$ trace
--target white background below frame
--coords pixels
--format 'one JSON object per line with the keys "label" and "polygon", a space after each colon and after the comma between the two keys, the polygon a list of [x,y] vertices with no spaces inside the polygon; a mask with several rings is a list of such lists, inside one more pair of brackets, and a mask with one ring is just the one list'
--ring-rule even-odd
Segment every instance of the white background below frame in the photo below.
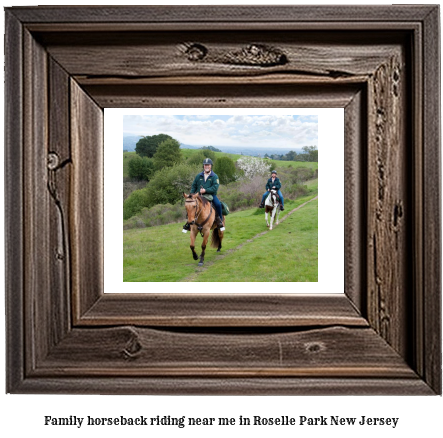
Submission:
{"label": "white background below frame", "polygon": [[[344,289],[344,110],[340,108],[291,108],[287,109],[261,108],[173,108],[143,108],[104,109],[104,188],[104,293],[228,293],[303,293],[343,293]],[[164,115],[172,115],[318,115],[319,185],[319,210],[318,229],[319,273],[318,282],[280,282],[270,290],[268,283],[258,277],[258,282],[230,282],[228,288],[226,282],[202,283],[197,292],[194,283],[176,282],[123,282],[123,218],[122,209],[123,187],[122,183],[123,173],[122,159],[123,139],[123,115]],[[184,246],[189,247],[189,233],[185,234],[181,232],[181,224],[177,224],[177,233],[182,240]],[[189,263],[194,262],[189,249]],[[278,259],[278,247],[273,254]],[[284,180],[282,180],[282,191],[284,196]],[[229,215],[226,226],[229,227]],[[263,224],[266,229],[263,213]],[[197,248],[201,241],[197,241]]]}

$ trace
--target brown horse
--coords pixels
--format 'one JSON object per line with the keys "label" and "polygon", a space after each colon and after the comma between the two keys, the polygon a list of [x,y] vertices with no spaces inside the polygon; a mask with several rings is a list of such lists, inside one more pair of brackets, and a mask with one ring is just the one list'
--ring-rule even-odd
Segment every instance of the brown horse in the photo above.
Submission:
{"label": "brown horse", "polygon": [[224,233],[217,228],[217,224],[215,220],[216,214],[211,202],[199,194],[189,194],[183,193],[185,200],[185,205],[187,212],[188,223],[191,227],[191,238],[190,247],[195,261],[199,258],[195,250],[195,240],[198,232],[200,232],[203,238],[202,247],[202,252],[200,256],[199,266],[203,266],[206,246],[209,236],[210,230],[212,230],[211,243],[211,247],[216,248],[218,253],[222,246],[222,241]]}

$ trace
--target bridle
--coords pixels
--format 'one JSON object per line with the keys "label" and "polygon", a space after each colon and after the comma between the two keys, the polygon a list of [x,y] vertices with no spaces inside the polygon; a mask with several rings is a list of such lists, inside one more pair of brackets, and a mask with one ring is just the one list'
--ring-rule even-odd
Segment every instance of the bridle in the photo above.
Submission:
{"label": "bridle", "polygon": [[278,206],[279,205],[279,201],[275,202],[275,198],[279,199],[278,195],[276,190],[271,190],[271,194],[270,194],[272,201],[272,207],[274,208]]}
{"label": "bridle", "polygon": [[198,211],[197,212],[198,208],[198,201],[197,199],[193,199],[189,200],[188,199],[184,202],[189,204],[191,203],[195,203],[195,211],[194,220],[191,222],[187,222],[191,225],[195,224],[194,223],[201,211],[202,210]]}
{"label": "bridle", "polygon": [[194,219],[192,222],[188,222],[189,225],[197,225],[198,230],[202,233],[203,226],[206,224],[211,216],[212,212],[212,202],[210,202],[210,211],[208,217],[200,224],[199,225],[196,221],[197,217],[199,216],[203,209],[202,207],[198,212],[198,207],[199,203],[197,199],[196,198],[191,200],[186,199],[184,203],[188,203],[195,202],[195,207],[196,211],[195,212]]}

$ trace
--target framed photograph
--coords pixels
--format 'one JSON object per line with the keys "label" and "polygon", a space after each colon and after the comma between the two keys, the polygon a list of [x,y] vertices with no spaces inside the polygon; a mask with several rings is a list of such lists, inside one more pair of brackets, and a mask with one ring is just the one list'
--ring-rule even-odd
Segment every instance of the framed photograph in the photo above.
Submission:
{"label": "framed photograph", "polygon": [[[5,200],[7,336],[7,393],[220,394],[441,394],[440,69],[438,6],[272,6],[40,7],[6,8],[5,99]],[[104,110],[109,108],[338,108],[344,112],[344,154],[343,273],[337,272],[317,294],[242,293],[160,294],[152,285],[140,294],[105,293],[104,184]],[[337,288],[336,278],[344,279]]]}
{"label": "framed photograph", "polygon": [[[201,108],[132,108],[105,108],[104,129],[104,163],[105,271],[105,293],[143,293],[147,291],[146,281],[159,293],[227,293],[235,294],[250,293],[279,294],[324,293],[331,278],[335,279],[336,290],[344,291],[343,241],[344,237],[344,143],[343,108]],[[182,233],[188,215],[182,193],[191,191],[196,176],[202,172],[202,162],[207,156],[213,159],[213,170],[220,180],[217,196],[229,207],[220,251],[211,244],[213,240],[209,222],[204,264],[194,260],[190,247],[190,233]],[[282,211],[278,210],[268,234],[272,213],[258,208],[272,171],[276,171],[284,203]],[[180,143],[180,150],[172,149],[165,164],[153,151],[148,155],[142,148],[145,141],[160,141],[167,136]],[[202,251],[203,237],[198,232],[194,244],[198,257]],[[324,201],[318,205],[319,185]],[[194,201],[186,201],[194,208]],[[318,173],[323,162],[324,170]],[[179,162],[173,167],[174,158]]]}

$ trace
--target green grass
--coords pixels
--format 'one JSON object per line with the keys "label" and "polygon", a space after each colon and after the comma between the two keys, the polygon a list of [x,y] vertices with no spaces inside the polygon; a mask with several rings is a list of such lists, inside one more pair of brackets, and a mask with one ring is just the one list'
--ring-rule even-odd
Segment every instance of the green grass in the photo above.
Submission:
{"label": "green grass", "polygon": [[[253,237],[267,230],[264,214],[264,210],[251,209],[233,213],[227,216],[227,228],[223,242],[222,252],[218,253],[208,245],[206,252],[204,269],[197,267],[198,261],[193,260],[189,246],[190,242],[190,234],[181,233],[183,223],[124,231],[124,281],[139,282],[185,281],[190,276],[196,274],[194,281],[228,281],[232,282],[251,281],[317,281],[317,199],[301,208],[271,231],[249,242]],[[285,217],[292,209],[315,197],[315,189],[308,196],[285,203],[285,211],[280,213],[280,218]],[[197,236],[196,249],[199,254],[202,237]]]}
{"label": "green grass", "polygon": [[[231,256],[218,260],[207,270],[203,272],[197,277],[196,281],[206,282],[211,281],[215,278],[219,281],[235,281],[258,282],[266,281],[281,282],[310,282],[318,280],[318,230],[317,221],[318,201],[314,200],[291,215],[285,221],[274,227],[272,231],[258,237],[254,241],[243,246]],[[259,218],[262,225],[265,223],[263,214]]]}
{"label": "green grass", "polygon": [[302,168],[318,169],[318,162],[310,162],[292,161],[270,160],[277,169],[281,167],[286,167],[284,168],[290,167],[295,168],[304,167]]}
{"label": "green grass", "polygon": [[318,178],[304,182],[303,184],[306,185],[310,193],[318,193]]}

